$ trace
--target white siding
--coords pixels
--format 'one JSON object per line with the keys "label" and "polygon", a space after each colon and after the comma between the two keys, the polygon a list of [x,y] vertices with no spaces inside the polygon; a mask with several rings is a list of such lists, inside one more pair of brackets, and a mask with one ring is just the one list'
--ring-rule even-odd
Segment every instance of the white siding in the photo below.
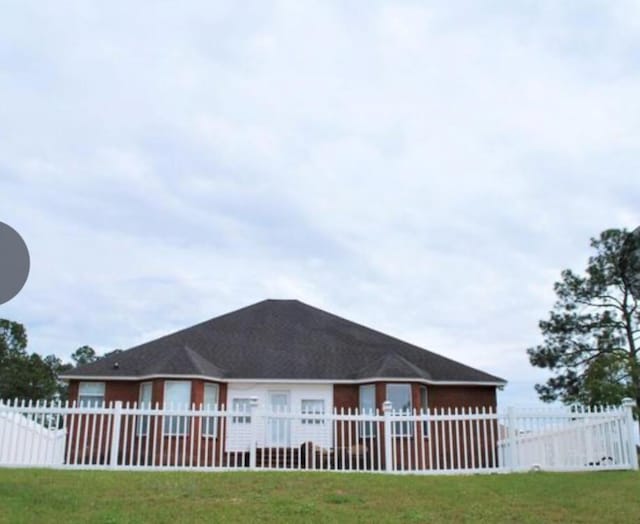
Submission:
{"label": "white siding", "polygon": [[258,406],[254,410],[256,415],[252,417],[251,424],[240,424],[229,422],[227,430],[226,447],[227,451],[244,451],[249,449],[251,441],[254,437],[258,447],[265,447],[278,445],[271,438],[273,429],[270,424],[268,414],[271,410],[269,392],[289,392],[290,427],[284,429],[290,434],[289,446],[298,447],[305,442],[311,441],[320,446],[325,447],[331,446],[332,438],[332,424],[328,422],[321,424],[302,424],[301,405],[303,399],[319,399],[324,401],[325,413],[329,414],[333,412],[333,384],[304,384],[276,383],[269,384],[251,383],[228,383],[227,400],[229,408],[233,409],[233,398],[258,398]]}

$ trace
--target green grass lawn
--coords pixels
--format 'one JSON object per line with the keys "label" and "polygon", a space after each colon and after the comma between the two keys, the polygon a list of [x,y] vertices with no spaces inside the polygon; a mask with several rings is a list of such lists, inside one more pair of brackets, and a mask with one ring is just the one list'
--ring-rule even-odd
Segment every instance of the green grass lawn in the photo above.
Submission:
{"label": "green grass lawn", "polygon": [[479,476],[458,476],[436,477],[362,474],[234,472],[228,473],[64,471],[0,469],[0,522],[113,522],[326,522],[553,522],[603,522],[640,523],[640,475],[636,472],[610,472],[561,474],[541,473]]}

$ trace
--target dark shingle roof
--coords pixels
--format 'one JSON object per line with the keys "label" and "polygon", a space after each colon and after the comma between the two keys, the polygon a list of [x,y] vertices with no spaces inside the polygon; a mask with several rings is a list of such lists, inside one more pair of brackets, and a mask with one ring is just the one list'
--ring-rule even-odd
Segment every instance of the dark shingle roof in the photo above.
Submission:
{"label": "dark shingle roof", "polygon": [[266,300],[154,340],[65,373],[65,378],[84,377],[138,377],[154,375],[197,375],[223,379],[350,380],[361,381],[370,378],[401,378],[440,382],[504,383],[504,380],[295,300]]}

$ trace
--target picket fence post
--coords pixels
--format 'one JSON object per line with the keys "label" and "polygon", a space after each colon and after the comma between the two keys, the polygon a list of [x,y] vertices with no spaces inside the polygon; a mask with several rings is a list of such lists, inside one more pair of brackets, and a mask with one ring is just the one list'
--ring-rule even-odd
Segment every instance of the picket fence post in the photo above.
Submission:
{"label": "picket fence post", "polygon": [[516,464],[517,458],[516,447],[517,433],[516,422],[515,409],[513,406],[509,406],[507,412],[508,421],[509,447],[509,468],[511,472],[516,471]]}
{"label": "picket fence post", "polygon": [[384,425],[384,438],[385,460],[385,471],[389,472],[393,471],[392,439],[391,432],[392,425],[391,418],[392,403],[387,400],[383,403]]}
{"label": "picket fence post", "polygon": [[622,405],[625,410],[627,431],[628,436],[627,439],[628,445],[629,465],[632,470],[639,470],[638,458],[638,454],[635,441],[635,433],[634,428],[635,422],[633,416],[633,408],[637,406],[633,399],[627,397],[622,400]]}
{"label": "picket fence post", "polygon": [[256,419],[256,415],[258,404],[258,397],[254,396],[250,398],[249,406],[251,425],[250,430],[251,434],[250,449],[249,465],[251,470],[256,469],[257,461],[257,442],[256,429],[258,425]]}
{"label": "picket fence post", "polygon": [[123,404],[122,401],[116,401],[114,405],[113,422],[111,438],[110,455],[110,466],[113,468],[117,467],[120,442],[121,423],[122,413],[122,408]]}

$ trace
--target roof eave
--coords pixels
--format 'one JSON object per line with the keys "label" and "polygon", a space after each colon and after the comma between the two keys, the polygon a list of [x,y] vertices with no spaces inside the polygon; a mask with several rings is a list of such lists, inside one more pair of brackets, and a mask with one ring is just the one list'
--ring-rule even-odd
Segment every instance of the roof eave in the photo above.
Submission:
{"label": "roof eave", "polygon": [[158,374],[147,374],[149,375],[129,376],[97,375],[60,375],[61,380],[126,381],[138,381],[165,378],[163,379],[202,380],[225,382],[256,383],[278,383],[311,384],[359,384],[373,382],[415,382],[434,385],[450,386],[504,386],[508,382],[503,380],[490,380],[486,381],[476,380],[472,381],[456,380],[436,380],[417,377],[369,377],[354,379],[296,379],[283,377],[274,379],[256,378],[240,378],[220,377],[204,375]]}

